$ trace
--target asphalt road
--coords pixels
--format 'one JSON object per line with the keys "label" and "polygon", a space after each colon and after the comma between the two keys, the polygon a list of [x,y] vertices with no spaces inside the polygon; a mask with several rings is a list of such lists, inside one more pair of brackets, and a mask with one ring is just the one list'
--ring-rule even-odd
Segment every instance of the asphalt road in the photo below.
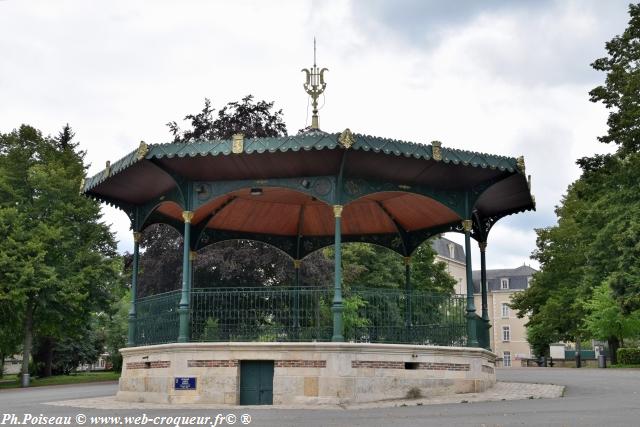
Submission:
{"label": "asphalt road", "polygon": [[[565,398],[419,406],[358,410],[313,410],[251,409],[243,408],[235,410],[130,410],[124,411],[83,409],[43,404],[52,401],[113,395],[117,387],[115,383],[34,388],[26,390],[0,390],[0,427],[5,414],[17,414],[19,421],[25,413],[49,416],[75,415],[82,413],[89,417],[93,415],[162,415],[215,416],[218,412],[223,414],[234,413],[239,417],[246,412],[252,416],[251,426],[302,426],[306,427],[343,426],[513,426],[640,426],[640,370],[537,368],[512,368],[498,370],[498,379],[513,382],[534,382],[566,385]],[[237,426],[243,426],[238,417]]]}

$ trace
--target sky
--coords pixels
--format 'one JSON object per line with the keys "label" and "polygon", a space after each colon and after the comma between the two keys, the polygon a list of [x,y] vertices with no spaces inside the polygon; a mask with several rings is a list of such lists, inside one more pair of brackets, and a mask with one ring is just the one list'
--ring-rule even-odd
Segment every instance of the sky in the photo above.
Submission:
{"label": "sky", "polygon": [[[71,125],[89,164],[89,176],[137,148],[139,142],[162,143],[171,139],[166,123],[200,111],[207,96],[216,108],[250,93],[281,108],[290,134],[311,123],[301,69],[313,65],[313,36],[318,40],[318,65],[330,69],[326,74],[327,87],[320,112],[320,128],[337,133],[348,127],[355,132],[422,143],[438,140],[448,147],[512,156],[524,155],[538,211],[507,217],[495,225],[488,239],[487,268],[508,268],[526,264],[538,267],[530,256],[535,247],[535,229],[555,224],[555,209],[570,183],[580,176],[575,161],[579,157],[613,150],[596,139],[606,132],[607,109],[589,101],[588,91],[604,82],[604,75],[588,65],[606,54],[605,43],[624,30],[628,21],[628,0],[500,1],[494,0],[424,1],[418,0],[164,1],[0,0],[0,132],[8,132],[26,122],[47,134],[56,134],[66,122]],[[104,206],[104,220],[113,226],[122,252],[133,247],[128,218],[120,211]],[[473,265],[478,267],[479,253],[474,244]],[[462,235],[448,234],[450,239],[463,243]]]}

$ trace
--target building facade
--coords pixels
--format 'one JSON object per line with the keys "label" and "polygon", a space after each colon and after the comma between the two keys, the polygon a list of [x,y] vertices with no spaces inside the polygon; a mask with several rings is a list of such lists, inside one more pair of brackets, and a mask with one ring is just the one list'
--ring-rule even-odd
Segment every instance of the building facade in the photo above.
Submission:
{"label": "building facade", "polygon": [[456,294],[466,294],[466,265],[464,249],[461,245],[443,237],[434,239],[431,244],[436,253],[436,262],[443,262],[446,266],[447,272],[456,280],[455,291]]}
{"label": "building facade", "polygon": [[[498,363],[505,367],[520,366],[520,360],[532,358],[532,352],[526,337],[526,329],[525,325],[528,321],[528,317],[518,318],[516,313],[510,306],[511,298],[515,293],[524,291],[529,286],[533,274],[537,271],[529,266],[524,265],[513,269],[503,269],[487,270],[487,287],[488,313],[491,326],[490,340],[491,348],[498,357]],[[433,240],[432,245],[437,254],[436,260],[447,264],[447,270],[456,281],[455,293],[466,294],[465,256],[464,249],[461,245],[443,237]],[[481,315],[482,305],[480,283],[480,270],[473,271],[474,299],[477,314]]]}
{"label": "building facade", "polygon": [[[516,311],[512,309],[510,305],[512,296],[516,293],[524,291],[530,286],[532,275],[537,271],[526,265],[511,269],[505,269],[487,270],[488,304],[488,313],[492,327],[490,335],[491,347],[501,360],[503,367],[520,366],[520,360],[532,358],[532,352],[526,336],[526,329],[525,325],[528,321],[528,316],[518,319]],[[474,297],[477,313],[481,315],[480,271],[473,271],[474,291]]]}

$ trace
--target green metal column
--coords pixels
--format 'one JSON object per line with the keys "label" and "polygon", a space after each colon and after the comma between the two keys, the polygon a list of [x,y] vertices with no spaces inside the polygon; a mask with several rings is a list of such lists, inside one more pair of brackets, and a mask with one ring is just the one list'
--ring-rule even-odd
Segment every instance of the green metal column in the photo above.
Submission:
{"label": "green metal column", "polygon": [[481,258],[481,287],[482,309],[482,320],[484,324],[484,331],[485,335],[484,340],[484,347],[489,350],[491,349],[490,344],[490,337],[489,330],[490,328],[488,310],[488,294],[486,271],[486,251],[487,241],[483,242],[479,242],[479,246]]}
{"label": "green metal column", "polygon": [[343,332],[343,307],[341,286],[342,278],[341,251],[341,218],[343,207],[342,205],[333,205],[335,221],[334,261],[334,295],[332,307],[331,309],[333,314],[333,330],[332,341],[336,342],[340,342],[344,341]]}
{"label": "green metal column", "polygon": [[472,272],[471,250],[470,235],[472,228],[472,220],[465,220],[462,222],[465,236],[466,268],[467,294],[467,313],[468,347],[478,347],[479,343],[477,338],[476,311],[474,301],[474,292]]}
{"label": "green metal column", "polygon": [[178,310],[179,314],[179,331],[178,342],[188,342],[190,333],[190,295],[191,285],[190,262],[190,241],[191,221],[193,217],[193,212],[189,211],[183,211],[182,215],[184,222],[183,259],[183,269],[182,292]]}
{"label": "green metal column", "polygon": [[408,257],[404,257],[405,273],[405,319],[406,341],[411,343],[412,339],[411,331],[412,327],[412,300],[411,277],[411,257],[407,256]]}
{"label": "green metal column", "polygon": [[139,266],[139,244],[141,237],[141,232],[134,232],[133,235],[134,242],[132,271],[131,290],[132,296],[131,305],[128,317],[128,335],[127,346],[132,347],[136,345],[137,296],[137,286]]}
{"label": "green metal column", "polygon": [[301,260],[295,259],[294,261],[293,259],[295,274],[294,302],[294,329],[296,338],[300,337],[299,336],[300,320],[299,322],[300,299],[300,272]]}

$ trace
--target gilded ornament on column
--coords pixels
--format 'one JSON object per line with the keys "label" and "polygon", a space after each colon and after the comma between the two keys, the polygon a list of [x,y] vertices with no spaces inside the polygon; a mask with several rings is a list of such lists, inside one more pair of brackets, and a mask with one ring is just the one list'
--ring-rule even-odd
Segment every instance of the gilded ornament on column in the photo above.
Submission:
{"label": "gilded ornament on column", "polygon": [[333,208],[335,218],[341,218],[343,207],[342,205],[334,205]]}
{"label": "gilded ornament on column", "polygon": [[185,223],[191,223],[192,218],[193,220],[194,213],[191,211],[183,211],[182,214],[183,219]]}
{"label": "gilded ornament on column", "polygon": [[297,259],[295,259],[294,258],[293,263],[295,269],[299,269],[301,265],[301,260]]}
{"label": "gilded ornament on column", "polygon": [[481,252],[484,252],[485,251],[487,246],[487,242],[479,242],[478,244]]}
{"label": "gilded ornament on column", "polygon": [[244,138],[244,134],[242,133],[237,133],[232,136],[232,152],[235,154],[240,154],[243,152]]}
{"label": "gilded ornament on column", "polygon": [[197,252],[195,251],[189,251],[189,260],[191,261],[195,261],[197,257]]}
{"label": "gilded ornament on column", "polygon": [[351,147],[356,141],[355,135],[351,132],[349,128],[346,128],[340,135],[338,139],[339,142],[343,147],[347,149]]}
{"label": "gilded ornament on column", "polygon": [[442,159],[442,153],[441,142],[439,141],[432,141],[432,155],[434,160],[437,161],[441,161]]}
{"label": "gilded ornament on column", "polygon": [[403,257],[404,265],[410,265],[411,263],[411,257],[409,256],[405,257]]}
{"label": "gilded ornament on column", "polygon": [[472,220],[468,220],[470,219],[466,220],[463,220],[462,222],[463,230],[466,232],[471,232],[472,228]]}
{"label": "gilded ornament on column", "polygon": [[139,243],[140,242],[142,237],[142,233],[138,232],[133,232],[133,239],[135,243]]}

